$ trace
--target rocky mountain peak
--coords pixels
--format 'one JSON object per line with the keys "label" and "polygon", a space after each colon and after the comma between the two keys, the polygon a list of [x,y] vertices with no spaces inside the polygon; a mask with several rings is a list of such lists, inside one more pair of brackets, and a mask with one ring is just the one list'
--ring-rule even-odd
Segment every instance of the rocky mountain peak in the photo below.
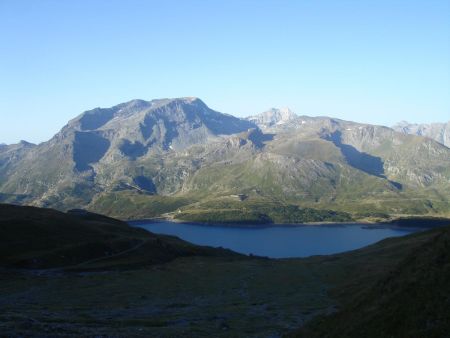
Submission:
{"label": "rocky mountain peak", "polygon": [[[194,97],[150,100],[133,100],[107,108],[96,108],[85,112],[72,120],[51,140],[35,145],[24,143],[0,147],[0,200],[63,208],[110,208],[116,210],[116,198],[125,206],[127,197],[134,193],[141,201],[157,194],[159,200],[171,201],[173,194],[192,196],[224,196],[257,190],[258,198],[280,199],[287,198],[301,202],[334,204],[339,209],[348,196],[339,191],[355,191],[350,198],[363,200],[365,196],[390,196],[389,205],[373,206],[374,210],[388,210],[397,213],[408,213],[404,206],[416,190],[414,212],[448,212],[450,150],[430,139],[396,132],[390,128],[356,123],[323,116],[298,116],[289,109],[272,109],[247,119],[239,118],[210,109],[204,102]],[[426,195],[428,189],[435,189],[446,200],[435,205],[430,202],[434,195]],[[399,200],[399,204],[392,205],[391,201]],[[449,135],[445,130],[440,135]]]}
{"label": "rocky mountain peak", "polygon": [[247,119],[252,122],[264,128],[273,127],[271,126],[284,124],[298,117],[293,111],[288,108],[283,108],[279,109],[275,108],[271,108],[271,109],[256,115],[248,117]]}
{"label": "rocky mountain peak", "polygon": [[203,103],[198,97],[182,97],[184,98],[180,98],[183,100],[190,103],[194,102],[198,101],[197,102],[199,101]]}
{"label": "rocky mountain peak", "polygon": [[36,144],[23,140],[22,139],[19,143],[20,146],[25,147],[32,147],[36,146]]}
{"label": "rocky mountain peak", "polygon": [[113,163],[119,159],[127,161],[133,161],[157,154],[183,150],[195,144],[205,144],[212,140],[220,138],[224,135],[230,135],[242,132],[255,127],[252,122],[212,110],[206,104],[196,97],[183,97],[185,98],[159,99],[150,101],[138,100],[133,100],[108,108],[97,108],[83,113],[68,123],[50,142],[48,151],[53,147],[57,148],[66,145],[64,152],[70,157],[77,172],[92,172],[96,165]]}

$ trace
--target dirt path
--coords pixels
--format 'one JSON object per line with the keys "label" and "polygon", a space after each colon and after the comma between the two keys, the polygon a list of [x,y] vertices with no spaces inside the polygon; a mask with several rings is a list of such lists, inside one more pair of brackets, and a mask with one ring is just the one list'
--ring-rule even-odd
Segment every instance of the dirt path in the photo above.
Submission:
{"label": "dirt path", "polygon": [[104,256],[97,258],[92,259],[70,266],[62,268],[60,268],[60,270],[64,270],[69,269],[80,267],[84,265],[90,264],[96,262],[108,259],[118,257],[138,249],[151,240],[149,239],[142,241],[136,245],[130,248],[112,255]]}
{"label": "dirt path", "polygon": [[67,271],[67,270],[79,268],[85,265],[113,258],[119,257],[123,255],[127,254],[140,248],[147,243],[153,239],[149,239],[143,240],[141,242],[130,248],[116,253],[111,255],[95,258],[72,265],[57,268],[41,269],[12,269],[15,271],[30,273],[36,275],[46,275],[61,274]]}

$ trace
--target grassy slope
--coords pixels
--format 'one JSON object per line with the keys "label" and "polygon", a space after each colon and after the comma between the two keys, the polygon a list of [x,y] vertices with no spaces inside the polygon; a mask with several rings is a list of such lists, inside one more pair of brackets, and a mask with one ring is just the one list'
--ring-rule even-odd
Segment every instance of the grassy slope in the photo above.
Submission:
{"label": "grassy slope", "polygon": [[[336,217],[324,216],[321,210],[348,213],[355,219],[361,219],[408,215],[432,215],[449,216],[450,204],[446,187],[441,184],[422,187],[406,184],[399,190],[386,179],[363,172],[347,164],[338,148],[330,142],[314,137],[305,139],[294,134],[267,143],[264,152],[246,149],[221,149],[220,155],[202,148],[198,154],[193,147],[187,155],[170,154],[166,159],[151,158],[139,164],[142,174],[152,177],[161,195],[152,195],[128,191],[105,192],[89,205],[90,210],[125,219],[156,217],[166,213],[177,212],[179,208],[184,212],[176,217],[187,221],[232,223],[238,220],[249,222],[274,222],[279,223],[321,221],[340,221],[342,214]],[[382,145],[378,150],[395,162],[400,162],[398,152],[417,150],[407,148],[395,151],[392,145]],[[229,208],[228,196],[245,193],[251,200]],[[282,206],[299,207],[308,211],[303,214]],[[275,207],[273,211],[265,210],[261,211],[261,203]],[[419,160],[406,156],[404,165]],[[126,172],[131,173],[137,171],[130,167]],[[438,163],[432,158],[435,167],[439,167]],[[403,182],[406,178],[398,177]]]}
{"label": "grassy slope", "polygon": [[[292,223],[315,222],[344,222],[353,220],[372,221],[385,221],[389,219],[407,216],[437,216],[450,217],[449,213],[443,213],[429,207],[439,205],[440,196],[431,191],[429,197],[416,197],[415,192],[409,192],[409,196],[402,199],[397,199],[393,196],[386,195],[383,199],[374,196],[359,200],[340,198],[330,203],[320,202],[302,202],[300,206],[294,201],[272,198],[252,192],[248,194],[248,199],[240,201],[230,195],[208,196],[198,193],[191,193],[183,195],[167,196],[150,195],[128,191],[122,191],[102,195],[94,200],[88,209],[122,219],[140,219],[156,217],[167,215],[180,220],[200,222],[241,223]],[[440,210],[444,210],[446,202],[442,202]],[[435,204],[427,204],[429,199],[433,199]],[[435,210],[434,214],[429,210]],[[431,197],[434,193],[435,197]]]}
{"label": "grassy slope", "polygon": [[80,215],[63,213],[56,210],[0,204],[0,266],[35,268],[71,267],[97,269],[135,265],[145,265],[169,261],[177,257],[195,255],[214,255],[227,254],[227,252],[210,248],[195,246],[170,236],[155,235],[138,228],[132,228],[123,222],[103,216],[89,213]]}
{"label": "grassy slope", "polygon": [[119,218],[126,219],[141,219],[161,216],[162,214],[174,211],[181,207],[188,205],[196,201],[189,197],[178,197],[151,195],[127,191],[104,194],[96,198],[89,208],[91,210]]}
{"label": "grassy slope", "polygon": [[97,198],[88,209],[122,219],[140,219],[158,217],[165,214],[179,220],[209,223],[295,223],[329,221],[339,222],[352,220],[351,214],[325,209],[302,208],[295,204],[284,202],[280,200],[254,195],[243,201],[238,200],[230,195],[204,198],[201,194],[190,194],[183,196],[166,196],[150,195],[125,191],[106,194]]}
{"label": "grassy slope", "polygon": [[[450,228],[432,230],[424,234],[413,235],[399,241],[389,240],[394,243],[401,242],[408,244],[417,243],[407,250],[403,249],[399,254],[398,263],[384,271],[378,272],[372,282],[368,282],[367,273],[362,277],[352,276],[346,279],[346,283],[335,290],[336,294],[342,305],[341,310],[332,315],[318,318],[312,321],[293,336],[302,337],[407,337],[442,337],[447,336],[450,328]],[[370,271],[370,265],[366,268]]]}
{"label": "grassy slope", "polygon": [[[398,190],[385,179],[364,173],[348,166],[344,162],[332,166],[317,162],[309,162],[312,158],[280,157],[274,156],[270,161],[259,157],[233,164],[206,165],[194,173],[185,184],[182,190],[170,195],[152,195],[130,191],[107,192],[95,198],[89,206],[90,210],[125,219],[150,218],[180,210],[184,213],[175,216],[179,219],[190,221],[231,223],[239,220],[247,222],[271,222],[280,223],[322,221],[342,221],[344,213],[351,214],[346,219],[386,218],[407,215],[430,215],[449,216],[450,203],[444,186],[440,192],[435,186],[418,188],[404,186],[402,191]],[[242,203],[234,203],[234,207],[230,208],[229,195],[244,194],[250,196],[249,200]],[[324,215],[323,210],[338,212],[337,216],[332,214]],[[307,211],[302,213],[289,207],[298,207]],[[261,210],[261,203],[269,207]],[[337,156],[326,155],[332,159]]]}
{"label": "grassy slope", "polygon": [[337,212],[329,210],[321,210],[310,208],[300,208],[298,205],[286,203],[278,200],[271,200],[260,198],[249,198],[243,201],[240,201],[232,197],[221,197],[204,202],[201,202],[184,208],[180,208],[180,211],[174,214],[174,218],[181,220],[208,223],[292,223],[319,222],[343,222],[352,220],[351,214],[343,212]]}

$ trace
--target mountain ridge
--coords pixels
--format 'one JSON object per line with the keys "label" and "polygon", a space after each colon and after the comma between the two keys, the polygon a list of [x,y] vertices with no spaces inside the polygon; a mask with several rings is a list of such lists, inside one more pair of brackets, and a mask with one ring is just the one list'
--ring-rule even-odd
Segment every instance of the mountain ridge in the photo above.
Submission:
{"label": "mountain ridge", "polygon": [[[0,201],[56,208],[63,210],[81,207],[123,218],[146,218],[169,213],[170,217],[186,217],[193,220],[248,219],[253,221],[294,222],[305,221],[303,210],[313,209],[349,213],[357,218],[392,214],[447,215],[450,210],[450,197],[447,189],[450,185],[450,149],[428,138],[397,132],[390,128],[324,117],[298,116],[291,111],[274,109],[245,119],[214,111],[198,98],[189,97],[176,99],[133,100],[110,107],[89,110],[72,119],[51,139],[38,145],[23,143],[0,148]],[[246,200],[235,202],[231,196],[246,195]],[[276,210],[285,210],[289,215],[280,215]],[[319,212],[314,220],[320,221],[323,213]]]}
{"label": "mountain ridge", "polygon": [[397,131],[407,134],[411,134],[428,137],[450,148],[450,121],[442,123],[422,123],[424,124],[416,123],[410,123],[406,121],[401,121],[393,126],[392,128]]}

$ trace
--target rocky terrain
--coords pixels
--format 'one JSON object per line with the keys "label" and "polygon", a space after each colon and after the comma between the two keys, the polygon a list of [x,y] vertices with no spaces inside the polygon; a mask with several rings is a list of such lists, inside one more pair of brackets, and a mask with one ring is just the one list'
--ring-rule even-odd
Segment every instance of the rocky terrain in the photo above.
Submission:
{"label": "rocky terrain", "polygon": [[274,126],[278,126],[287,124],[296,119],[295,113],[288,108],[284,108],[280,109],[273,108],[269,110],[253,116],[249,117],[246,119],[254,123],[264,130]]}
{"label": "rocky terrain", "polygon": [[450,211],[450,149],[430,138],[402,133],[386,127],[363,124],[326,117],[297,116],[288,109],[273,109],[244,120],[209,109],[198,97],[147,101],[135,100],[109,108],[98,108],[85,112],[71,121],[49,141],[36,145],[25,142],[0,147],[0,201],[62,209],[83,208],[126,219],[162,216],[200,221],[298,222],[307,221],[332,221],[369,218],[385,218],[391,215],[448,215]]}
{"label": "rocky terrain", "polygon": [[407,134],[418,135],[428,137],[450,148],[450,121],[446,123],[417,124],[410,123],[403,121],[393,126],[394,130]]}

